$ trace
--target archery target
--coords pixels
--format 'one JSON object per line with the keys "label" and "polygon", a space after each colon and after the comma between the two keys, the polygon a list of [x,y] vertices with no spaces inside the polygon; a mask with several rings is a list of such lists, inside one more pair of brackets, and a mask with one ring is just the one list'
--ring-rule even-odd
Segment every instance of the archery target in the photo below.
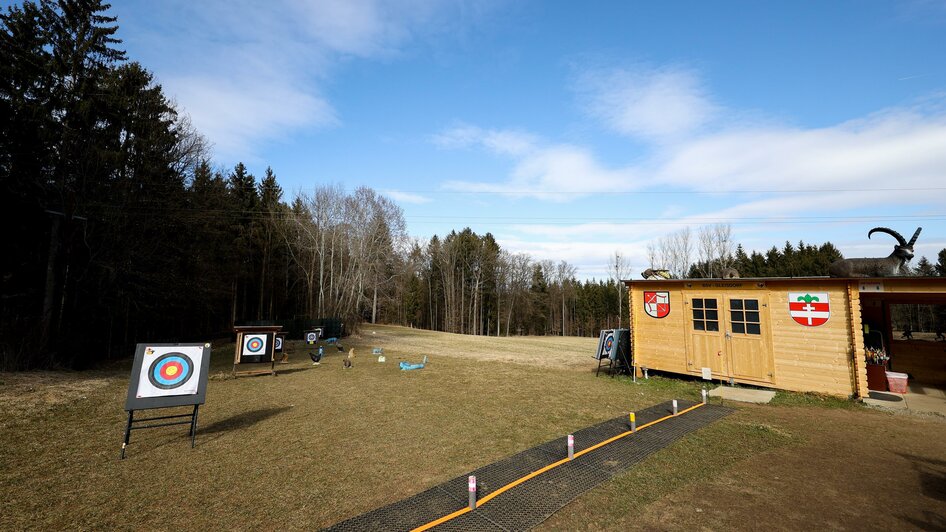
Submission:
{"label": "archery target", "polygon": [[261,356],[267,353],[267,334],[248,334],[244,336],[243,343],[243,349],[242,356]]}
{"label": "archery target", "polygon": [[157,346],[146,347],[139,377],[137,392],[137,398],[189,395],[198,394],[199,379],[194,376],[200,374],[200,367],[202,359],[203,347],[197,346]]}
{"label": "archery target", "polygon": [[281,352],[283,349],[283,337],[281,336],[276,336],[274,340],[274,350],[277,352]]}
{"label": "archery target", "polygon": [[614,343],[614,335],[613,331],[608,331],[604,341],[603,350],[601,354],[601,358],[612,358],[611,354]]}
{"label": "archery target", "polygon": [[308,331],[307,333],[306,331],[305,339],[308,344],[315,344],[318,340],[318,333],[315,331]]}

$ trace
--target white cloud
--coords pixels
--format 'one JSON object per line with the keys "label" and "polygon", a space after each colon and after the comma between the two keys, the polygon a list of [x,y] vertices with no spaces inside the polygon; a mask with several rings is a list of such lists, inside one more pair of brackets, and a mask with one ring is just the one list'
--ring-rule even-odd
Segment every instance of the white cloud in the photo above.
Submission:
{"label": "white cloud", "polygon": [[451,180],[443,184],[444,189],[463,192],[492,193],[515,197],[531,197],[561,202],[568,201],[604,190],[633,190],[640,185],[639,172],[633,168],[612,169],[600,164],[589,149],[567,144],[548,145],[543,143],[538,136],[520,130],[486,129],[466,124],[447,129],[431,137],[431,142],[444,149],[482,148],[494,153],[513,157],[516,161],[507,182],[476,182]]}
{"label": "white cloud", "polygon": [[463,124],[447,129],[432,136],[431,141],[436,145],[445,149],[463,149],[477,147],[481,147],[498,154],[511,155],[523,155],[533,150],[538,142],[538,138],[526,132],[515,130],[506,130],[484,129],[475,126]]}
{"label": "white cloud", "polygon": [[168,78],[168,84],[174,87],[178,100],[182,103],[200,132],[214,143],[218,155],[244,159],[254,153],[254,142],[266,138],[277,138],[296,128],[333,125],[337,122],[334,110],[327,102],[316,94],[298,89],[292,83],[274,84],[261,83],[257,80],[246,80],[238,79],[222,84],[220,79],[206,77]]}
{"label": "white cloud", "polygon": [[650,140],[664,140],[682,137],[698,131],[718,114],[718,106],[711,102],[697,75],[689,70],[677,67],[653,69],[642,66],[634,69],[588,70],[579,76],[577,88],[589,113],[613,130],[623,134]]}
{"label": "white cloud", "polygon": [[[206,0],[190,2],[168,0],[136,11],[127,5],[114,6],[131,38],[130,43],[140,46],[133,54],[154,70],[165,91],[191,116],[195,127],[215,145],[216,157],[223,163],[255,157],[258,144],[287,136],[295,131],[338,125],[342,120],[321,93],[320,88],[339,62],[351,57],[368,59],[396,57],[404,46],[426,33],[440,33],[464,20],[459,5],[408,0],[314,0],[310,1],[276,0],[266,3],[243,0]],[[474,17],[484,13],[472,11]]]}
{"label": "white cloud", "polygon": [[417,194],[394,190],[384,190],[383,194],[401,203],[422,204],[432,202],[431,198]]}
{"label": "white cloud", "polygon": [[866,118],[820,129],[778,128],[729,130],[669,147],[664,149],[658,175],[661,182],[704,190],[790,190],[823,189],[866,190],[877,188],[931,187],[942,184],[942,170],[946,165],[946,115],[925,115],[913,110],[889,110]]}

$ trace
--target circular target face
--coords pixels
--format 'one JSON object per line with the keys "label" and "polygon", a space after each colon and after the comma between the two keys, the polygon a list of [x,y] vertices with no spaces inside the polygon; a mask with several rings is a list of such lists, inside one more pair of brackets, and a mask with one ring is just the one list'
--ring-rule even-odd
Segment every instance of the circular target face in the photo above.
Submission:
{"label": "circular target face", "polygon": [[249,339],[246,344],[247,350],[253,353],[256,353],[261,351],[264,345],[262,339],[254,337]]}
{"label": "circular target face", "polygon": [[306,335],[306,341],[309,342],[316,342],[318,338],[316,333],[314,332],[307,332]]}
{"label": "circular target face", "polygon": [[604,349],[605,353],[610,353],[611,350],[613,345],[613,335],[609,335],[606,337]]}
{"label": "circular target face", "polygon": [[281,350],[283,346],[283,339],[280,337],[276,337],[275,340],[274,344],[274,348],[277,350]]}
{"label": "circular target face", "polygon": [[148,372],[148,378],[151,384],[157,388],[162,389],[173,389],[181,386],[189,380],[193,373],[194,365],[190,357],[182,353],[176,352],[171,352],[158,357],[151,365]]}

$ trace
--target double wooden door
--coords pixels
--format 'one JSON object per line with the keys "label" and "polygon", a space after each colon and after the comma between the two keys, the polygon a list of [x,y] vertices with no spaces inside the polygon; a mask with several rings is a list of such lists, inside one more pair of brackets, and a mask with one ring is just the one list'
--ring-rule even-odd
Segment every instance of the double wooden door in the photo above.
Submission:
{"label": "double wooden door", "polygon": [[733,378],[770,383],[774,382],[774,362],[769,340],[768,300],[765,294],[753,292],[725,294],[700,294],[690,295],[685,303],[688,312],[689,334],[687,349],[688,371],[699,373],[705,368],[710,368],[714,378]]}

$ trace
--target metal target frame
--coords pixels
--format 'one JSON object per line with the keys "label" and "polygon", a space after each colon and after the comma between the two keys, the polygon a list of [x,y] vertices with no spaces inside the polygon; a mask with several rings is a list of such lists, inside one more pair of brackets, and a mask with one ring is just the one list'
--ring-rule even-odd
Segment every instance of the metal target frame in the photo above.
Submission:
{"label": "metal target frame", "polygon": [[[124,459],[132,431],[136,430],[178,425],[188,425],[192,449],[195,445],[199,406],[205,403],[211,352],[210,342],[204,343],[137,343],[124,410],[129,412],[120,457]],[[135,419],[135,411],[174,407],[193,406],[192,412],[187,413]],[[145,357],[153,354],[155,347],[159,350],[180,349],[159,356],[145,367]],[[197,361],[182,351],[199,349],[200,353]],[[187,392],[179,395],[172,392],[179,387]],[[189,383],[196,378],[196,386],[182,386]],[[177,371],[184,371],[183,376]]]}

